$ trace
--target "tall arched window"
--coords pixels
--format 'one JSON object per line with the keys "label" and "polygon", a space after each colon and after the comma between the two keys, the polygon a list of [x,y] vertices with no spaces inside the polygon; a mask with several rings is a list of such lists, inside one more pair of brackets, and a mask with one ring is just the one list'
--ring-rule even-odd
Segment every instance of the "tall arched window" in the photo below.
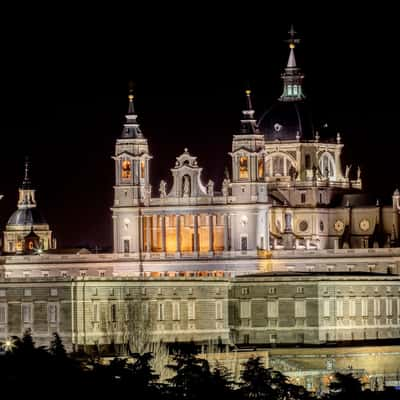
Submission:
{"label": "tall arched window", "polygon": [[319,162],[319,166],[322,176],[323,176],[327,178],[335,178],[336,175],[335,170],[335,165],[333,157],[329,152],[324,152],[320,157]]}
{"label": "tall arched window", "polygon": [[293,170],[297,170],[294,161],[287,155],[283,153],[278,153],[270,155],[266,159],[266,172],[267,176],[276,177],[286,176],[290,176],[290,174]]}

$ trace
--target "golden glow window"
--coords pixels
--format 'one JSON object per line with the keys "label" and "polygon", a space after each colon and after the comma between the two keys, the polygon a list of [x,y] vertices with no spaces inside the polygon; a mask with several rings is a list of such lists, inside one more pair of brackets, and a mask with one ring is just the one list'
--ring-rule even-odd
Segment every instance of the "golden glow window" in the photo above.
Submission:
{"label": "golden glow window", "polygon": [[264,174],[264,161],[263,159],[259,159],[258,162],[258,176],[259,178],[263,178]]}
{"label": "golden glow window", "polygon": [[144,178],[145,174],[145,162],[142,160],[140,163],[140,169],[141,173],[140,174],[141,178]]}
{"label": "golden glow window", "polygon": [[239,162],[239,177],[242,178],[248,178],[248,157],[240,157]]}
{"label": "golden glow window", "polygon": [[121,165],[122,169],[121,177],[125,179],[130,178],[131,176],[131,161],[129,160],[123,160]]}

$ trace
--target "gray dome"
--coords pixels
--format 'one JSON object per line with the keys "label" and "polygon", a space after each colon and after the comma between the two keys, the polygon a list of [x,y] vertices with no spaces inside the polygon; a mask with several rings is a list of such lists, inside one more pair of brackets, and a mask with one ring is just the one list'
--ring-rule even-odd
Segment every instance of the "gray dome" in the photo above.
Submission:
{"label": "gray dome", "polygon": [[9,219],[7,225],[20,225],[24,226],[29,225],[29,226],[36,225],[40,225],[47,224],[46,220],[43,217],[39,211],[35,208],[28,208],[24,209],[19,209],[14,212]]}
{"label": "gray dome", "polygon": [[296,136],[299,134],[300,140],[314,140],[314,132],[311,115],[306,101],[278,101],[262,115],[258,122],[259,129],[264,135],[266,141],[281,140],[297,140]]}

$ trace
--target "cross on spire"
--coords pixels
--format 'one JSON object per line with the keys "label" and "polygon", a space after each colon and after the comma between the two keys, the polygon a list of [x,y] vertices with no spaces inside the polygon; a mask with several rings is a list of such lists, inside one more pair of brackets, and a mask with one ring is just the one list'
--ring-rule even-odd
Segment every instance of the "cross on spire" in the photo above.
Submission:
{"label": "cross on spire", "polygon": [[289,45],[289,55],[287,65],[283,74],[282,73],[282,78],[284,83],[284,87],[283,92],[280,98],[281,101],[297,101],[301,100],[305,97],[303,93],[302,86],[302,82],[304,77],[301,71],[297,66],[294,50],[296,46],[301,41],[296,36],[296,32],[292,24],[289,31],[289,37],[286,41]]}
{"label": "cross on spire", "polygon": [[244,133],[254,134],[259,133],[259,130],[257,126],[256,120],[254,117],[255,111],[253,110],[251,96],[251,90],[247,89],[245,92],[246,98],[246,104],[247,108],[244,110],[242,110],[241,128],[241,132]]}
{"label": "cross on spire", "polygon": [[128,111],[125,117],[125,123],[121,134],[121,138],[143,138],[143,135],[140,129],[139,123],[137,121],[137,115],[135,111],[134,102],[134,94],[133,85],[134,84],[130,83],[128,98]]}

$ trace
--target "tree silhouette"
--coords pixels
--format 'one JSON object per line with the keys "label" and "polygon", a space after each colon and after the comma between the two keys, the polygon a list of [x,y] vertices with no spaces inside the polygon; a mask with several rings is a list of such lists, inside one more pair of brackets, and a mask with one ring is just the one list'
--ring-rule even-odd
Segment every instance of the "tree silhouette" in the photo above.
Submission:
{"label": "tree silhouette", "polygon": [[338,372],[334,376],[334,380],[330,383],[329,388],[329,394],[328,399],[335,399],[340,400],[353,399],[359,397],[362,392],[362,384],[358,378],[354,377],[351,373],[347,374],[343,374]]}

